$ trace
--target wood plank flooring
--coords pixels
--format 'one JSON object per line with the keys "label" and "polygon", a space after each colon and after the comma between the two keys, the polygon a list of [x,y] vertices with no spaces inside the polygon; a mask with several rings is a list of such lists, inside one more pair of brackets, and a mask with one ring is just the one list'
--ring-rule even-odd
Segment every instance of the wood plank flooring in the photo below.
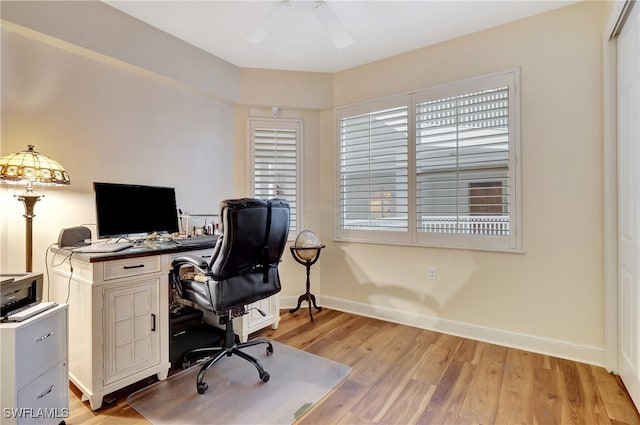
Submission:
{"label": "wood plank flooring", "polygon": [[[279,330],[266,329],[256,334],[344,363],[352,367],[351,375],[321,403],[299,420],[297,424],[529,424],[533,425],[578,424],[640,425],[640,417],[619,379],[599,367],[400,325],[326,309],[314,314],[315,322],[310,322],[307,310],[303,309],[293,315],[283,310]],[[67,425],[86,424],[149,424],[125,402],[127,395],[141,387],[142,383],[114,393],[112,403],[93,413],[74,385],[70,385],[70,416],[66,421]],[[209,381],[212,390],[216,385]]]}

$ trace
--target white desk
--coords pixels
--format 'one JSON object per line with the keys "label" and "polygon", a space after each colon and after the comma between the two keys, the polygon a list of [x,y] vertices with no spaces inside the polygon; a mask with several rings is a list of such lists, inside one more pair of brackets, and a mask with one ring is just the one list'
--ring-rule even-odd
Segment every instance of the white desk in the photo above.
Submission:
{"label": "white desk", "polygon": [[[88,399],[93,410],[100,408],[105,395],[153,375],[162,380],[166,379],[170,367],[169,356],[169,273],[172,260],[181,254],[209,256],[214,244],[210,241],[208,246],[180,246],[164,244],[153,247],[138,247],[107,254],[87,254],[75,253],[64,262],[70,251],[52,248],[51,289],[51,301],[69,303],[69,379],[82,391],[84,399]],[[269,308],[268,320],[251,314],[242,317],[239,323],[235,323],[236,332],[242,340],[247,340],[248,333],[269,325],[276,327],[279,321],[278,298],[277,294],[271,301],[261,301],[260,308]]]}

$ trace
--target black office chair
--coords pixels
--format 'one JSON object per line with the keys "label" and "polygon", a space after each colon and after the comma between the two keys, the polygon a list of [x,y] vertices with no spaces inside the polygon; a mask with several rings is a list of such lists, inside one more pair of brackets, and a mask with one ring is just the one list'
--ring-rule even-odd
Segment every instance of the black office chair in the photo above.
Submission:
{"label": "black office chair", "polygon": [[[267,355],[273,354],[273,346],[268,339],[257,338],[244,343],[237,343],[233,329],[232,318],[247,314],[246,305],[280,292],[280,283],[278,267],[287,241],[290,215],[288,202],[280,199],[263,200],[247,198],[223,201],[220,206],[220,214],[222,235],[217,241],[209,263],[201,258],[186,256],[176,258],[172,263],[170,278],[180,297],[193,302],[203,309],[210,311],[220,316],[220,324],[225,325],[224,346],[201,348],[186,352],[182,367],[189,367],[192,355],[210,354],[198,373],[196,385],[198,393],[203,394],[208,388],[208,384],[203,381],[206,371],[225,356],[237,355],[253,364],[257,369],[261,380],[266,383],[270,377],[257,359],[241,351],[242,348],[265,343]],[[194,272],[184,272],[192,268]]]}

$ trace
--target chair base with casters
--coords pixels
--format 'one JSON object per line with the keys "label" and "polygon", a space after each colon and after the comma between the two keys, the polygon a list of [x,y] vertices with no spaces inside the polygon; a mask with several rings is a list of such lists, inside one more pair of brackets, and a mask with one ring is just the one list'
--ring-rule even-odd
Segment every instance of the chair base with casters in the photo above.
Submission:
{"label": "chair base with casters", "polygon": [[266,344],[266,355],[272,355],[274,351],[272,343],[268,340],[263,338],[256,338],[244,343],[236,343],[236,337],[233,328],[233,322],[232,318],[239,314],[234,314],[230,311],[227,315],[221,317],[220,322],[225,325],[225,334],[223,346],[217,347],[196,348],[184,354],[182,366],[184,370],[191,366],[191,362],[189,358],[194,355],[208,355],[198,373],[196,383],[197,392],[202,395],[208,390],[209,386],[204,380],[206,372],[220,360],[225,357],[230,357],[235,355],[253,364],[257,370],[261,381],[267,383],[270,378],[270,374],[265,371],[260,361],[254,357],[240,350],[244,348],[261,344]]}

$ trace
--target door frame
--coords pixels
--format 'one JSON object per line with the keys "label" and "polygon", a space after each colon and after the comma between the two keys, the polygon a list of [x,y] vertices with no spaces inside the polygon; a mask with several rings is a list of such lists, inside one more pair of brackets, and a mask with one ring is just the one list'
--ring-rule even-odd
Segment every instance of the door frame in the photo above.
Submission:
{"label": "door frame", "polygon": [[617,127],[617,36],[620,32],[635,0],[626,0],[613,3],[604,35],[602,55],[603,59],[603,159],[604,207],[604,304],[605,312],[603,365],[610,372],[617,373],[619,368],[618,357],[618,308],[618,200]]}

